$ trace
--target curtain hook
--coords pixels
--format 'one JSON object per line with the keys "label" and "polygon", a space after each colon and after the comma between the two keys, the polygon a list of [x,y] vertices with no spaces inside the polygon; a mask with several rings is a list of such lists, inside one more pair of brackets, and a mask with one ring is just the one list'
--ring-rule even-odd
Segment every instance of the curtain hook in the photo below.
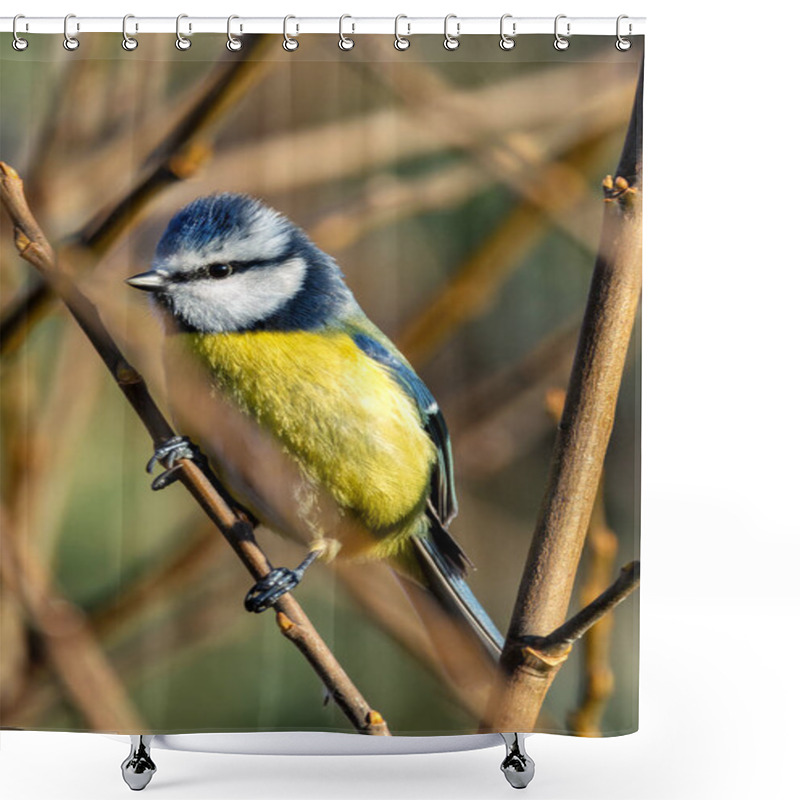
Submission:
{"label": "curtain hook", "polygon": [[[348,51],[352,49],[355,43],[353,39],[345,36],[343,32],[343,24],[346,19],[354,19],[349,14],[345,14],[340,17],[339,24],[339,48],[344,51]],[[352,29],[351,33],[354,33],[355,29],[355,23],[352,23]]]}
{"label": "curtain hook", "polygon": [[[443,45],[447,50],[452,51],[456,50],[460,44],[458,37],[460,36],[460,22],[459,22],[456,14],[449,14],[445,16],[444,25],[444,38]],[[451,19],[456,19],[456,31],[455,35],[450,34],[448,30],[448,24]]]}
{"label": "curtain hook", "polygon": [[[226,46],[229,51],[235,52],[241,49],[242,45],[241,39],[233,35],[232,30],[232,21],[240,18],[235,15],[228,16],[227,29],[227,41]],[[242,31],[242,27],[240,24],[240,32]]]}
{"label": "curtain hook", "polygon": [[[80,43],[77,38],[69,34],[68,27],[70,19],[76,19],[76,14],[67,14],[64,19],[64,36],[63,47],[69,51],[73,51],[77,49]],[[80,31],[79,23],[76,23],[76,32]]]}
{"label": "curtain hook", "polygon": [[[407,50],[410,46],[410,39],[400,35],[399,30],[399,23],[401,19],[408,19],[407,15],[401,14],[395,18],[395,38],[394,47],[399,51]],[[407,36],[411,36],[410,23],[407,23]]]}
{"label": "curtain hook", "polygon": [[[567,15],[560,14],[555,17],[554,28],[554,37],[555,35],[554,45],[555,49],[561,51],[566,50],[569,46],[569,40],[559,33],[559,21],[562,19],[567,19]],[[566,24],[566,33],[567,37],[571,35],[571,24],[568,20]]]}
{"label": "curtain hook", "polygon": [[[620,15],[617,19],[616,31],[617,39],[615,45],[618,50],[624,52],[631,48],[631,41],[621,35],[621,24],[622,20],[629,20],[627,15]],[[632,24],[628,21],[628,36],[632,35]]]}
{"label": "curtain hook", "polygon": [[503,14],[500,19],[500,38],[499,45],[502,50],[507,51],[513,49],[515,45],[516,28],[516,23],[512,21],[512,33],[509,35],[504,32],[504,24],[506,19],[513,19],[513,15],[509,14]]}
{"label": "curtain hook", "polygon": [[[14,16],[12,26],[12,32],[13,36],[12,45],[15,50],[20,52],[26,49],[29,43],[26,39],[20,37],[17,32],[17,28],[18,20],[27,18],[23,15],[19,14]],[[26,24],[26,31],[27,29],[27,22]]]}
{"label": "curtain hook", "polygon": [[[129,19],[135,19],[134,15],[130,14],[126,14],[123,18],[122,25],[122,40],[121,45],[124,50],[129,51],[135,50],[138,46],[138,40],[135,38],[128,35],[127,30],[127,23]],[[138,22],[133,29],[138,32]]]}
{"label": "curtain hook", "polygon": [[[294,51],[299,47],[299,43],[298,39],[289,35],[288,30],[288,24],[289,20],[296,20],[296,16],[288,15],[284,18],[283,33],[284,38],[283,45],[284,50],[290,52]],[[299,24],[295,27],[298,34],[299,32]]]}
{"label": "curtain hook", "polygon": [[[179,14],[176,18],[176,40],[175,45],[177,49],[183,51],[188,50],[191,45],[191,40],[183,35],[180,28],[182,19],[188,18],[188,14]],[[189,32],[191,32],[191,22],[189,25]]]}

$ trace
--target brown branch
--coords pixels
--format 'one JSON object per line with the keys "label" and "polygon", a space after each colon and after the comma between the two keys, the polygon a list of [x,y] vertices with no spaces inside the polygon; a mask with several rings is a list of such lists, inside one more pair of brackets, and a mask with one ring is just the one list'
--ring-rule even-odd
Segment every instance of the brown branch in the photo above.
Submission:
{"label": "brown branch", "polygon": [[521,637],[520,642],[523,646],[533,648],[539,655],[556,656],[569,650],[574,642],[585,634],[598,622],[637,588],[640,582],[640,563],[634,560],[623,567],[617,580],[595,599],[554,631],[545,637],[533,636]]}
{"label": "brown branch", "polygon": [[308,227],[310,238],[325,251],[342,251],[375,229],[433,211],[440,211],[456,206],[492,186],[491,178],[466,162],[431,170],[419,177],[399,177],[386,172],[364,182],[362,193],[349,203],[343,204],[341,198],[337,198],[333,209]]}
{"label": "brown branch", "polygon": [[[217,174],[224,174],[227,191],[249,192],[273,198],[356,176],[364,176],[389,165],[445,151],[449,147],[433,126],[421,124],[418,116],[402,108],[384,107],[354,117],[277,134],[249,142],[242,142],[218,155],[215,175],[201,176],[189,187],[176,193],[179,201],[219,189]],[[484,110],[474,124],[463,128],[464,135],[475,142],[500,141],[499,148],[510,147],[509,130],[517,131],[517,140],[524,138],[537,163],[552,160],[552,153],[575,141],[588,129],[607,130],[624,123],[629,109],[629,90],[616,74],[595,63],[588,70],[577,66],[569,85],[551,70],[519,75],[501,82],[468,89],[454,88],[441,105],[444,114],[451,103]],[[574,86],[589,87],[577,103]],[[519,96],[537,97],[537,104],[519,103]],[[252,169],[255,163],[271,164],[267,172]],[[364,130],[370,131],[370,147],[364,147]],[[56,178],[66,182],[66,174]]]}
{"label": "brown branch", "polygon": [[[610,661],[611,637],[613,626],[613,614],[608,613],[586,632],[582,650],[582,694],[579,707],[569,714],[568,723],[571,730],[582,736],[600,736],[603,713],[614,688],[614,676]],[[607,523],[604,496],[604,476],[601,476],[587,532],[585,555],[587,561],[586,574],[580,594],[581,605],[589,605],[610,583],[619,547],[617,536]],[[557,426],[562,416],[566,393],[563,389],[551,389],[547,394],[546,400],[548,411],[553,421]]]}
{"label": "brown branch", "polygon": [[[459,467],[459,474],[471,480],[480,480],[498,472],[532,449],[540,439],[552,432],[544,414],[531,413],[531,409],[540,407],[548,384],[566,383],[577,340],[580,319],[571,320],[542,339],[517,363],[500,369],[484,380],[452,397],[453,410],[449,412],[450,428],[453,434],[455,460]],[[441,406],[447,408],[451,397],[443,396]]]}
{"label": "brown branch", "polygon": [[[208,87],[174,126],[146,160],[141,175],[132,188],[108,208],[93,217],[73,236],[69,237],[72,262],[89,257],[96,258],[106,252],[111,245],[135,220],[156,195],[173,184],[191,177],[207,159],[210,152],[206,139],[213,127],[230,107],[239,100],[260,76],[264,68],[272,63],[261,58],[265,49],[273,44],[275,37],[259,36],[249,45],[246,56],[228,61],[210,78]],[[33,281],[4,311],[0,326],[0,351],[7,353],[16,348],[31,326],[45,315],[54,296],[47,282],[40,278]]]}
{"label": "brown branch", "polygon": [[[53,291],[61,298],[91,342],[157,445],[174,436],[174,431],[156,405],[142,377],[126,360],[103,324],[95,307],[56,264],[53,252],[32,214],[24,197],[22,181],[12,168],[0,162],[0,191],[3,203],[15,226],[15,240],[20,255],[37,268]],[[319,635],[295,599],[287,593],[275,604],[276,616],[281,632],[295,644],[317,673],[334,699],[357,730],[372,735],[388,735],[388,728],[378,713],[372,710]],[[180,480],[220,530],[255,579],[261,579],[269,573],[271,567],[267,558],[256,542],[252,526],[233,511],[216,480],[191,460],[181,460]]]}
{"label": "brown branch", "polygon": [[[618,121],[611,117],[596,125],[588,135],[565,137],[553,148],[560,156],[547,165],[542,152],[533,157],[523,148],[513,146],[511,135],[494,146],[475,140],[464,133],[481,125],[476,105],[448,104],[452,89],[439,73],[419,65],[410,65],[402,71],[387,69],[387,64],[379,60],[370,63],[370,68],[401,98],[421,115],[427,126],[436,130],[446,144],[461,149],[492,178],[507,186],[519,196],[520,202],[478,251],[474,253],[418,315],[407,324],[398,338],[398,346],[414,364],[422,363],[456,330],[490,305],[498,290],[521,263],[523,255],[559,220],[570,213],[588,191],[582,176],[593,157],[604,144],[608,131],[616,126]],[[563,226],[567,235],[573,236],[569,227]]]}
{"label": "brown branch", "polygon": [[524,185],[525,194],[515,208],[445,284],[419,314],[407,323],[398,339],[398,346],[414,364],[423,363],[460,327],[480,314],[492,303],[497,293],[522,262],[523,258],[550,229],[554,218],[571,212],[587,194],[587,187],[580,175],[605,142],[605,135],[579,142],[564,153],[561,160],[542,168],[537,177]]}
{"label": "brown branch", "polygon": [[641,162],[642,86],[641,75],[616,180],[606,179],[606,204],[600,246],[551,466],[549,478],[501,659],[501,675],[484,719],[485,726],[500,731],[533,731],[543,700],[567,654],[546,655],[533,666],[526,660],[521,642],[528,636],[545,636],[559,627],[565,619],[608,444],[627,351],[641,291]]}
{"label": "brown branch", "polygon": [[49,661],[71,700],[93,730],[138,732],[145,728],[145,723],[139,716],[116,672],[98,643],[83,613],[57,591],[43,567],[23,537],[13,530],[4,510],[0,508],[0,574],[20,602],[33,629],[40,636]]}

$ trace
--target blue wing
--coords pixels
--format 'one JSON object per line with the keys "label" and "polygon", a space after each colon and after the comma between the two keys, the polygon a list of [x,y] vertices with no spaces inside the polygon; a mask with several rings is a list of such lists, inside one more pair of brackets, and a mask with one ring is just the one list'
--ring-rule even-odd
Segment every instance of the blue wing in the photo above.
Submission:
{"label": "blue wing", "polygon": [[470,589],[465,580],[469,559],[447,530],[447,526],[457,512],[453,473],[453,461],[449,434],[442,414],[432,394],[410,365],[386,338],[376,328],[374,334],[365,332],[362,325],[349,333],[353,340],[364,353],[385,367],[400,386],[415,402],[424,428],[436,446],[437,462],[432,470],[430,495],[427,512],[429,520],[429,537],[413,537],[418,564],[429,588],[449,612],[467,621],[496,661],[503,647],[503,637]]}
{"label": "blue wing", "polygon": [[437,452],[437,461],[432,472],[430,500],[437,518],[441,525],[446,527],[457,513],[457,504],[454,485],[452,452],[448,430],[443,416],[433,395],[412,368],[398,352],[392,352],[393,346],[379,341],[376,337],[362,331],[357,331],[350,334],[358,347],[367,355],[385,367],[400,386],[415,402],[424,428],[435,445]]}

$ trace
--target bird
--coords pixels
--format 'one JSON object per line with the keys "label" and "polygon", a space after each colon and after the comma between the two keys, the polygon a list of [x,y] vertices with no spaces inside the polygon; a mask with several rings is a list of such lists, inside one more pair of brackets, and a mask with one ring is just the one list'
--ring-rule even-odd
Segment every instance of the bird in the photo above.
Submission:
{"label": "bird", "polygon": [[[249,610],[262,611],[298,584],[309,564],[328,546],[328,556],[355,550],[360,558],[386,559],[397,573],[426,587],[450,616],[466,622],[486,652],[497,660],[504,638],[465,581],[471,563],[448,529],[457,512],[451,443],[445,419],[433,395],[395,345],[362,311],[334,258],[317,247],[300,227],[256,197],[235,193],[220,193],[196,199],[175,213],[158,242],[150,270],[127,278],[127,284],[150,295],[151,305],[169,333],[165,338],[187,355],[213,392],[281,446],[312,488],[331,497],[342,520],[354,522],[367,534],[357,543],[337,540],[337,531],[324,531],[298,569],[276,568],[250,590],[245,603]],[[157,448],[151,462],[164,461],[170,468],[153,486],[160,489],[172,480],[177,458],[196,457],[203,444],[179,435]]]}

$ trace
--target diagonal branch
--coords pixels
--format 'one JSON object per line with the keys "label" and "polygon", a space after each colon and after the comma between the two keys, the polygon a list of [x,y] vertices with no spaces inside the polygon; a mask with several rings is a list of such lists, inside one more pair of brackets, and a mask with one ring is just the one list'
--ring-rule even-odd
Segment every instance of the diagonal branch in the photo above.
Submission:
{"label": "diagonal branch", "polygon": [[550,655],[557,655],[566,651],[598,622],[637,588],[640,582],[640,565],[638,561],[633,561],[624,566],[615,582],[590,603],[554,631],[543,637],[532,636],[524,637],[520,640],[525,646],[532,648],[539,653]]}
{"label": "diagonal branch", "polygon": [[565,618],[613,424],[622,375],[641,290],[641,190],[642,78],[640,74],[633,111],[616,177],[604,181],[606,204],[600,245],[547,484],[501,659],[501,673],[483,724],[498,731],[532,731],[545,697],[566,655],[548,656],[533,666],[525,659],[525,637],[546,635],[560,627]]}
{"label": "diagonal branch", "polygon": [[[0,162],[0,197],[15,226],[15,242],[20,255],[38,270],[54,293],[61,298],[100,356],[157,445],[174,436],[174,431],[155,403],[142,377],[125,358],[103,324],[95,307],[57,265],[51,248],[28,206],[24,194],[22,181],[13,169]],[[320,636],[296,600],[287,593],[275,604],[276,617],[280,630],[303,654],[357,731],[372,735],[389,735],[388,729],[380,714],[371,708]],[[214,476],[190,460],[181,460],[180,480],[219,529],[254,578],[261,579],[269,573],[271,565],[255,539],[252,525],[235,513]]]}
{"label": "diagonal branch", "polygon": [[[250,44],[246,56],[224,64],[211,76],[208,86],[147,158],[138,181],[119,199],[86,223],[70,240],[70,248],[96,257],[106,252],[111,245],[137,217],[153,197],[174,183],[190,178],[208,157],[209,151],[205,138],[224,115],[248,90],[271,62],[262,59],[265,48],[274,44],[274,37],[259,36]],[[54,295],[47,282],[40,277],[29,284],[4,312],[0,325],[0,352],[10,352],[19,344],[29,327],[33,325],[46,313]]]}

